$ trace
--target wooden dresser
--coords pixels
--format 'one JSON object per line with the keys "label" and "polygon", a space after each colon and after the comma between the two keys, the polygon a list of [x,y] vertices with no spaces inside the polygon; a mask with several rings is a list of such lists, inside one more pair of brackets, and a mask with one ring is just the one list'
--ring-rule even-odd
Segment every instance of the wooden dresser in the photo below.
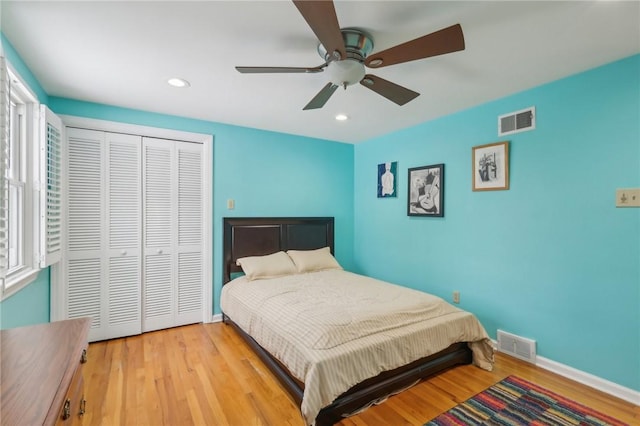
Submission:
{"label": "wooden dresser", "polygon": [[68,425],[81,423],[86,403],[84,399],[84,383],[82,373],[82,365],[86,360],[86,353],[90,323],[90,318],[81,318],[0,331],[0,350],[1,354],[0,377],[1,394],[0,421],[2,425],[48,425],[61,424]]}

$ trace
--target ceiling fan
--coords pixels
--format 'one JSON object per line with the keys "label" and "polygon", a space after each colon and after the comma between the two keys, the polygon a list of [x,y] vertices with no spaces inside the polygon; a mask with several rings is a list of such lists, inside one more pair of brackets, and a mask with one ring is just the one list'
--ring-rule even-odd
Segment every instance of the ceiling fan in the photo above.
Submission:
{"label": "ceiling fan", "polygon": [[314,67],[258,67],[236,66],[239,73],[318,73],[327,69],[330,80],[320,91],[303,109],[306,110],[322,108],[339,86],[345,87],[358,83],[399,105],[403,105],[417,97],[419,93],[366,72],[365,67],[378,68],[463,50],[465,46],[461,25],[457,24],[368,56],[373,48],[373,39],[366,31],[355,28],[340,29],[333,1],[323,0],[292,0],[319,40],[318,52],[325,61],[322,65]]}

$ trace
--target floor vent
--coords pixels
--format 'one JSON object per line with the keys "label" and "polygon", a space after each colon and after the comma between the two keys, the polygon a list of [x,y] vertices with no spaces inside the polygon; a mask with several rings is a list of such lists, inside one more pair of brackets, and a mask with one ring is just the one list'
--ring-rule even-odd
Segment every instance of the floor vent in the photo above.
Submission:
{"label": "floor vent", "polygon": [[529,362],[535,364],[536,360],[536,342],[533,340],[525,338],[499,330],[497,331],[498,345],[498,349],[499,351]]}
{"label": "floor vent", "polygon": [[535,107],[531,107],[526,109],[502,115],[498,117],[498,135],[501,136],[526,131],[535,129]]}

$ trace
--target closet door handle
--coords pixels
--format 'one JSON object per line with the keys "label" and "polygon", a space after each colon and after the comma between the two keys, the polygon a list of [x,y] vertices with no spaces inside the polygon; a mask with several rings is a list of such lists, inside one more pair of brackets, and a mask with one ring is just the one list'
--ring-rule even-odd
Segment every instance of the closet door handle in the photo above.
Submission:
{"label": "closet door handle", "polygon": [[122,250],[121,253],[121,255],[125,256],[126,254],[127,256],[127,251],[126,250]]}
{"label": "closet door handle", "polygon": [[163,252],[163,250],[161,249],[157,249],[157,254],[162,254]]}

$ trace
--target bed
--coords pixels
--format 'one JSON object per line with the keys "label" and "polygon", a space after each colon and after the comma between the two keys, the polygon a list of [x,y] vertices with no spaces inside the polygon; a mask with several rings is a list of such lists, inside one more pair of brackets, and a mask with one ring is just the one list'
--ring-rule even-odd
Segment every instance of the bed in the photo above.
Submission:
{"label": "bed", "polygon": [[[339,268],[286,276],[276,279],[252,280],[242,276],[231,280],[236,273],[243,271],[236,261],[247,257],[271,255],[288,251],[314,251],[327,250],[334,253],[334,218],[319,217],[315,218],[225,218],[223,236],[224,275],[221,303],[224,322],[234,327],[277,378],[301,408],[301,414],[307,424],[332,425],[345,416],[412,385],[423,378],[459,364],[473,363],[488,370],[493,364],[493,353],[486,332],[472,315],[443,302],[437,302],[438,319],[427,322],[421,321],[399,327],[394,326],[395,315],[380,315],[367,330],[347,340],[331,330],[343,327],[341,318],[324,311],[332,305],[341,305],[337,301],[321,306],[328,294],[343,291],[331,287],[349,281],[348,291],[365,293],[371,288],[372,299],[384,297],[383,292],[389,284],[343,271]],[[443,318],[462,327],[452,344],[440,337],[442,327],[448,327]],[[403,301],[398,299],[398,307],[417,297],[439,299],[416,291]],[[326,330],[314,325],[329,323],[335,328]],[[270,306],[273,312],[257,312],[265,306]],[[270,291],[280,291],[277,296]]]}

